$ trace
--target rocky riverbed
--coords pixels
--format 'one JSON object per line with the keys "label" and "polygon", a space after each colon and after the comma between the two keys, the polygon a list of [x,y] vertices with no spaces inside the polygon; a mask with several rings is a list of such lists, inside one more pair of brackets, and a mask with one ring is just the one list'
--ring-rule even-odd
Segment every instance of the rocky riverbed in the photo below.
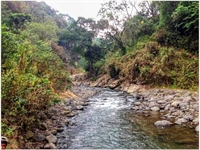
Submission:
{"label": "rocky riverbed", "polygon": [[154,124],[159,127],[170,126],[175,124],[179,125],[188,126],[195,129],[196,132],[199,133],[199,95],[198,91],[192,91],[180,89],[153,88],[149,86],[145,85],[140,85],[132,84],[118,80],[111,79],[107,74],[103,76],[94,82],[89,81],[87,82],[80,82],[84,79],[84,75],[80,75],[76,76],[73,76],[74,83],[77,85],[82,85],[98,87],[107,87],[116,90],[120,91],[124,91],[128,93],[137,99],[137,101],[133,103],[132,109],[139,113],[143,114],[146,116],[150,115],[149,112],[156,112],[161,114],[161,118]]}
{"label": "rocky riverbed", "polygon": [[128,93],[127,100],[133,98],[138,99],[132,103],[132,109],[137,113],[145,116],[146,117],[151,116],[155,113],[160,115],[160,119],[154,121],[154,125],[158,127],[169,127],[175,125],[185,126],[195,129],[198,137],[199,129],[199,95],[197,91],[193,91],[177,89],[151,88],[149,86],[130,84],[125,82],[121,83],[120,81],[111,79],[106,76],[101,77],[101,78],[94,82],[88,81],[86,83],[84,74],[72,77],[75,86],[70,90],[72,91],[59,94],[63,97],[63,101],[54,105],[50,107],[48,111],[44,112],[40,112],[39,117],[43,120],[40,124],[40,127],[27,131],[25,137],[20,137],[20,145],[24,145],[24,148],[29,149],[39,149],[43,148],[48,149],[56,149],[57,133],[62,132],[66,126],[71,125],[71,118],[76,115],[87,107],[88,103],[87,98],[92,96],[96,94],[99,90],[93,90],[85,88],[79,87],[81,85],[97,87],[107,87],[119,91],[123,91]]}

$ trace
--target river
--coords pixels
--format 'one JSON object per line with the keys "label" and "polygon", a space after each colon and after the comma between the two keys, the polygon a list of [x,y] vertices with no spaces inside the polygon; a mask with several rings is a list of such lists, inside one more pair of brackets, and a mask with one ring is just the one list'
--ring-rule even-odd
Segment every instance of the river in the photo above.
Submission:
{"label": "river", "polygon": [[158,128],[154,126],[154,122],[160,119],[158,114],[148,114],[151,116],[147,116],[140,114],[136,113],[130,108],[135,99],[127,94],[123,92],[119,92],[108,89],[101,89],[101,92],[92,97],[88,98],[89,104],[83,111],[79,112],[76,116],[72,118],[71,123],[67,126],[65,128],[63,132],[57,134],[58,140],[56,145],[58,149],[198,149],[198,136],[195,131],[187,127],[175,125],[171,127],[165,128]]}

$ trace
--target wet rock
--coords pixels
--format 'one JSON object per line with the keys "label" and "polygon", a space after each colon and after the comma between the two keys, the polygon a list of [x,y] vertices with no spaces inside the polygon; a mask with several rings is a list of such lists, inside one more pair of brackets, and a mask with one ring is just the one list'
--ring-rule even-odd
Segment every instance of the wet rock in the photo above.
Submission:
{"label": "wet rock", "polygon": [[75,109],[78,110],[83,110],[85,108],[82,106],[76,106]]}
{"label": "wet rock", "polygon": [[183,118],[180,118],[173,123],[178,124],[180,125],[184,123],[185,123],[189,122],[187,120]]}
{"label": "wet rock", "polygon": [[40,141],[44,141],[46,137],[42,134],[36,134],[38,135],[34,135],[33,139],[40,142]]}
{"label": "wet rock", "polygon": [[46,138],[49,143],[56,143],[57,139],[57,137],[52,134],[46,137]]}
{"label": "wet rock", "polygon": [[152,109],[150,110],[155,111],[159,111],[161,109],[157,106],[155,106],[150,108]]}
{"label": "wet rock", "polygon": [[162,121],[156,121],[154,124],[155,126],[160,127],[167,127],[173,124],[169,121],[165,120],[160,120]]}
{"label": "wet rock", "polygon": [[27,131],[26,134],[26,138],[29,139],[33,137],[34,135],[35,134],[31,131]]}

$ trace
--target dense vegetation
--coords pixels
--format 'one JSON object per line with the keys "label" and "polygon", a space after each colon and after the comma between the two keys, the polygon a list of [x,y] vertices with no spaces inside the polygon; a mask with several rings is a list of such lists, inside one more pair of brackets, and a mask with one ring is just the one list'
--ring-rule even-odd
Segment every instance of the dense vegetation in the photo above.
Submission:
{"label": "dense vegetation", "polygon": [[[2,135],[7,136],[9,139],[17,140],[17,137],[25,132],[29,129],[39,124],[38,113],[42,110],[44,110],[54,103],[60,101],[57,95],[57,91],[69,88],[71,83],[69,77],[69,65],[66,60],[64,60],[66,54],[63,48],[57,45],[58,35],[62,28],[67,25],[67,22],[46,4],[42,2],[41,3],[35,2],[2,2],[2,23],[1,27],[2,35],[2,44],[1,48],[2,50],[1,57],[2,55],[1,70],[1,92],[2,120],[1,124],[2,128]],[[12,140],[11,143],[15,143]]]}
{"label": "dense vegetation", "polygon": [[154,2],[144,1],[139,3],[130,1],[110,1],[103,4],[98,14],[102,18],[97,21],[90,18],[86,18],[80,17],[76,20],[65,14],[59,14],[49,6],[42,2],[26,1],[22,2],[16,1],[4,1],[1,3],[2,11],[2,54],[1,70],[2,78],[2,103],[2,134],[16,140],[16,137],[39,123],[39,118],[36,117],[40,110],[45,110],[52,104],[59,101],[57,94],[58,91],[67,89],[71,85],[69,77],[70,73],[76,73],[79,68],[82,68],[88,72],[88,77],[95,79],[99,75],[109,74],[111,78],[117,79],[121,82],[125,81],[136,84],[149,84],[155,86],[164,86],[196,90],[198,87],[198,60],[199,38],[199,1],[152,1]]}

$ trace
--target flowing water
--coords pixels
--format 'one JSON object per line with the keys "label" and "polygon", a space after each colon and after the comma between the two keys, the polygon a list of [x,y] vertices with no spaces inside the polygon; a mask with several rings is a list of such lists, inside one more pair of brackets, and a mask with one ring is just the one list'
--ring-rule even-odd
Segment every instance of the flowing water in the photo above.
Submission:
{"label": "flowing water", "polygon": [[159,114],[153,114],[148,117],[140,114],[136,114],[132,109],[131,111],[131,104],[136,100],[132,97],[127,95],[126,93],[113,91],[108,89],[101,89],[101,92],[94,96],[89,98],[89,106],[83,111],[73,118],[71,124],[65,128],[64,132],[56,134],[58,138],[57,145],[58,149],[167,149],[198,149],[198,137],[194,130],[189,128],[178,126],[174,126],[166,128],[157,128],[153,125],[155,121],[159,120]]}

